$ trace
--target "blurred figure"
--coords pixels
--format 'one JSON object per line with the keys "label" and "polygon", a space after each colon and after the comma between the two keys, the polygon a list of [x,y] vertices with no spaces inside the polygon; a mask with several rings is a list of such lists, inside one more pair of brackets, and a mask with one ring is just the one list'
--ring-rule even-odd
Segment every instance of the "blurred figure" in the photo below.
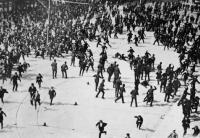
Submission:
{"label": "blurred figure", "polygon": [[174,131],[167,137],[170,138],[178,138],[178,133],[177,135],[176,130],[172,130]]}
{"label": "blurred figure", "polygon": [[140,129],[143,123],[143,117],[140,115],[134,117],[137,118],[136,122],[137,128],[139,128]]}
{"label": "blurred figure", "polygon": [[98,121],[96,125],[99,129],[99,138],[101,138],[101,134],[103,134],[103,132],[106,136],[107,132],[105,131],[104,130],[104,129],[107,125],[107,123],[106,123],[101,120],[99,122]]}
{"label": "blurred figure", "polygon": [[56,95],[56,90],[55,92],[54,87],[50,87],[52,88],[49,90],[50,101],[50,105],[52,105],[53,100]]}
{"label": "blurred figure", "polygon": [[3,115],[6,117],[7,116],[4,112],[4,110],[3,112],[1,106],[0,109],[0,117],[1,129],[3,129]]}

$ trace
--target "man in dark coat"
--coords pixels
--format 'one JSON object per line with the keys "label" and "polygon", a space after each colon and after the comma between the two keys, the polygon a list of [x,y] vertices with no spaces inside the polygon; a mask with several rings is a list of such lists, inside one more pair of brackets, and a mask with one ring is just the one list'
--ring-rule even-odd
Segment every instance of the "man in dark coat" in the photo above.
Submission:
{"label": "man in dark coat", "polygon": [[131,96],[131,102],[130,106],[132,107],[133,100],[135,100],[135,107],[139,106],[137,104],[137,97],[138,93],[136,89],[134,89],[130,92]]}
{"label": "man in dark coat", "polygon": [[123,93],[126,92],[125,88],[125,84],[123,84],[121,88],[120,86],[119,92],[120,96],[116,98],[118,99],[115,100],[116,103],[119,99],[122,99],[122,103],[124,103],[124,97]]}
{"label": "man in dark coat", "polygon": [[199,132],[200,134],[200,128],[199,130],[198,126],[196,126],[192,128],[194,130],[193,135],[194,136],[198,136]]}
{"label": "man in dark coat", "polygon": [[131,31],[127,34],[128,38],[127,40],[128,42],[129,43],[133,40],[131,40],[133,35]]}
{"label": "man in dark coat", "polygon": [[157,70],[162,72],[162,62],[160,62],[157,67]]}
{"label": "man in dark coat", "polygon": [[97,40],[98,41],[96,46],[97,48],[99,44],[100,45],[102,46],[101,41],[101,37],[99,36]]}
{"label": "man in dark coat", "polygon": [[99,76],[100,74],[103,79],[103,64],[101,63],[100,62],[97,68],[99,69],[97,69],[97,73]]}
{"label": "man in dark coat", "polygon": [[173,89],[173,85],[171,81],[168,83],[168,86],[166,88],[164,101],[170,102],[169,101],[170,96],[172,96]]}
{"label": "man in dark coat", "polygon": [[68,68],[66,60],[62,66],[61,65],[62,78],[67,78],[67,72]]}
{"label": "man in dark coat", "polygon": [[131,138],[129,133],[127,133],[125,138]]}
{"label": "man in dark coat", "polygon": [[188,117],[184,117],[182,121],[182,125],[184,130],[183,136],[184,135],[187,133],[187,128],[190,128],[190,119]]}
{"label": "man in dark coat", "polygon": [[57,63],[55,59],[53,63],[52,61],[51,68],[52,66],[52,71],[53,79],[56,78],[57,78]]}
{"label": "man in dark coat", "polygon": [[3,112],[1,107],[0,110],[0,117],[1,129],[3,129],[3,115],[6,116],[7,116],[4,112],[4,110]]}
{"label": "man in dark coat", "polygon": [[147,94],[145,98],[144,99],[144,103],[146,100],[147,105],[150,101],[150,105],[151,107],[154,99],[154,92],[153,94],[154,90],[158,89],[154,86],[154,89],[151,85],[150,88],[147,92]]}
{"label": "man in dark coat", "polygon": [[13,81],[13,91],[17,91],[18,85],[18,80],[22,81],[21,80],[19,76],[18,75],[16,71],[15,74],[12,76],[11,81]]}
{"label": "man in dark coat", "polygon": [[102,93],[102,99],[104,99],[104,93],[105,95],[104,89],[104,85],[105,87],[104,82],[105,84],[105,80],[104,78],[100,84],[99,89],[99,90],[96,96],[96,99],[100,93],[101,91]]}
{"label": "man in dark coat", "polygon": [[119,67],[119,65],[117,64],[114,69],[114,75],[117,79],[121,73]]}
{"label": "man in dark coat", "polygon": [[135,35],[134,39],[135,41],[134,42],[137,47],[138,45],[138,40],[139,40],[137,36]]}
{"label": "man in dark coat", "polygon": [[32,83],[31,86],[30,85],[28,92],[29,90],[30,96],[30,101],[31,105],[33,105],[34,97],[34,96],[37,91],[36,86],[35,88],[34,83]]}
{"label": "man in dark coat", "polygon": [[118,98],[120,87],[122,84],[121,77],[119,77],[116,79],[115,86],[115,97]]}
{"label": "man in dark coat", "polygon": [[140,81],[138,77],[135,81],[135,89],[138,93]]}
{"label": "man in dark coat", "polygon": [[87,60],[86,59],[80,62],[80,70],[79,75],[82,76],[83,76],[85,70],[87,65]]}
{"label": "man in dark coat", "polygon": [[178,78],[175,78],[173,82],[174,94],[175,96],[177,92],[179,87],[181,86],[181,84]]}
{"label": "man in dark coat", "polygon": [[34,99],[35,110],[36,108],[37,110],[37,102],[40,106],[41,104],[40,96],[39,92],[36,92],[33,97]]}
{"label": "man in dark coat", "polygon": [[90,56],[87,60],[87,67],[86,71],[88,72],[89,68],[91,67],[94,72],[94,60],[93,56]]}
{"label": "man in dark coat", "polygon": [[4,100],[3,100],[5,92],[6,93],[8,93],[8,91],[1,86],[0,89],[0,97],[3,104],[4,102]]}
{"label": "man in dark coat", "polygon": [[157,85],[158,84],[159,85],[162,75],[162,71],[160,71],[156,72]]}
{"label": "man in dark coat", "polygon": [[36,78],[36,83],[38,83],[40,89],[41,87],[41,85],[43,76],[39,73]]}
{"label": "man in dark coat", "polygon": [[114,65],[112,64],[107,68],[108,78],[109,83],[114,72]]}
{"label": "man in dark coat", "polygon": [[101,134],[104,134],[102,133],[107,134],[106,130],[105,132],[104,129],[107,125],[107,123],[106,123],[101,120],[99,122],[98,121],[96,125],[99,129],[99,138],[101,138]]}
{"label": "man in dark coat", "polygon": [[148,81],[150,81],[150,76],[151,66],[148,64],[146,64],[144,68],[145,72],[145,81],[148,77]]}
{"label": "man in dark coat", "polygon": [[24,72],[24,69],[22,64],[20,62],[17,68],[17,69],[19,73],[19,77],[22,77],[22,72]]}
{"label": "man in dark coat", "polygon": [[165,92],[167,83],[167,77],[166,73],[163,73],[161,78],[160,91],[161,93],[162,91],[162,87],[164,92]]}
{"label": "man in dark coat", "polygon": [[140,129],[143,123],[143,117],[140,115],[134,117],[137,118],[136,122],[137,128],[139,128]]}
{"label": "man in dark coat", "polygon": [[98,87],[99,81],[99,79],[102,78],[99,74],[96,74],[92,76],[96,78],[94,79],[95,83],[95,90],[96,92]]}
{"label": "man in dark coat", "polygon": [[133,54],[135,52],[131,46],[130,49],[126,52],[129,52],[129,54]]}
{"label": "man in dark coat", "polygon": [[52,88],[49,90],[50,101],[50,105],[52,105],[53,100],[56,95],[56,90],[55,92],[54,87],[50,87]]}

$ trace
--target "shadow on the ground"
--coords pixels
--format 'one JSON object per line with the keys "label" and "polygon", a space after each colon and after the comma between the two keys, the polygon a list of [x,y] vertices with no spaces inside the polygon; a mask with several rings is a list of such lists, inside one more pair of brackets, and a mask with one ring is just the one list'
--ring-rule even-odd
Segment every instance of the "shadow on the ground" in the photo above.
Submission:
{"label": "shadow on the ground", "polygon": [[12,101],[4,101],[4,104],[14,104],[12,103],[16,104],[17,103],[18,104],[22,102]]}
{"label": "shadow on the ground", "polygon": [[50,89],[50,87],[44,86],[40,87],[43,89]]}
{"label": "shadow on the ground", "polygon": [[137,107],[150,107],[160,106],[158,107],[163,106],[173,106],[168,103],[155,103],[157,104],[153,103],[152,106],[150,106],[150,103],[149,103],[144,105],[140,105]]}
{"label": "shadow on the ground", "polygon": [[26,74],[22,74],[22,79],[25,80],[31,80],[32,81],[33,79],[34,81],[37,75],[36,73],[32,74],[34,73],[28,73]]}
{"label": "shadow on the ground", "polygon": [[155,130],[148,128],[142,128],[140,129],[144,131],[155,132]]}
{"label": "shadow on the ground", "polygon": [[[74,102],[73,104],[71,103],[67,103],[59,102],[55,102],[54,104],[54,101],[52,106],[57,105],[70,105],[74,106]],[[42,102],[42,104],[49,105],[51,104],[48,102]]]}

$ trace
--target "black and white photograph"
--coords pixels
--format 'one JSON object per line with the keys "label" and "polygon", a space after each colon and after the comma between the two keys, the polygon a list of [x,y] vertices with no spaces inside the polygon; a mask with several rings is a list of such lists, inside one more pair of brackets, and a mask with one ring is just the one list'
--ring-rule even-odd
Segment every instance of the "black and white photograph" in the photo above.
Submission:
{"label": "black and white photograph", "polygon": [[0,138],[200,138],[200,12],[200,0],[0,0]]}

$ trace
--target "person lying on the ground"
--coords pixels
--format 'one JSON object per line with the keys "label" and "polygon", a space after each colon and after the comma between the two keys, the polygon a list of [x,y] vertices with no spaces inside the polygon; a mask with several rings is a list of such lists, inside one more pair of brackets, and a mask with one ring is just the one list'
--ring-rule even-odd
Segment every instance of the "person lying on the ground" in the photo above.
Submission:
{"label": "person lying on the ground", "polygon": [[115,58],[117,58],[121,60],[127,61],[128,59],[128,57],[123,54],[121,54],[117,52],[115,55]]}

